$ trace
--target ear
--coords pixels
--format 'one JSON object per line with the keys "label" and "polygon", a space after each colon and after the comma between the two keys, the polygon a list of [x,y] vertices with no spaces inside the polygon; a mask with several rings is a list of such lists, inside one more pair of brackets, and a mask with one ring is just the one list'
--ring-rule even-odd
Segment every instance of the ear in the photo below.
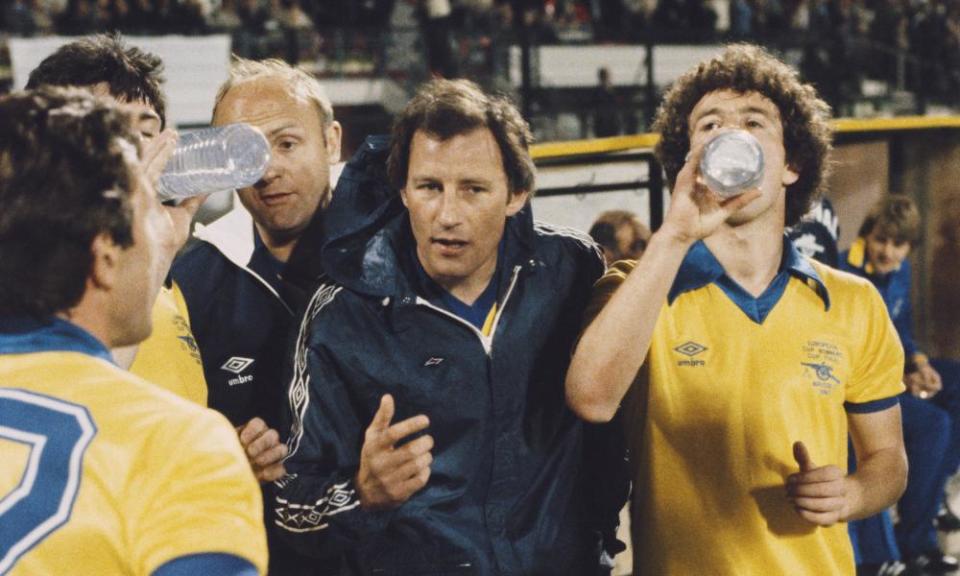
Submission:
{"label": "ear", "polygon": [[94,239],[91,245],[91,251],[93,259],[89,278],[89,282],[96,288],[108,291],[112,289],[118,281],[122,248],[106,233],[100,233]]}
{"label": "ear", "polygon": [[329,164],[339,163],[341,155],[341,150],[342,128],[339,122],[333,121],[330,126],[326,129],[325,135],[326,143],[326,148]]}
{"label": "ear", "polygon": [[799,172],[795,170],[791,165],[787,165],[783,173],[782,179],[782,183],[785,187],[796,183],[799,178]]}
{"label": "ear", "polygon": [[529,194],[525,189],[521,191],[513,192],[508,199],[506,213],[508,217],[514,215],[521,210],[527,201]]}

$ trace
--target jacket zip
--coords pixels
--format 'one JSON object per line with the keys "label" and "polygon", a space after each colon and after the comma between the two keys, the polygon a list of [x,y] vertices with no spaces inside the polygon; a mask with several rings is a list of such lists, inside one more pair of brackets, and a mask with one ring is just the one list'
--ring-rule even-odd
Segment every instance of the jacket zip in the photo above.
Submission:
{"label": "jacket zip", "polygon": [[478,337],[487,356],[490,357],[492,353],[493,336],[495,335],[500,318],[515,287],[521,269],[521,265],[516,265],[513,270],[511,281],[502,303],[498,308],[490,333],[490,337],[486,336],[472,324],[450,312],[439,307],[431,303],[427,300],[419,296],[416,297],[416,304],[423,306],[444,315],[465,326],[469,329]]}

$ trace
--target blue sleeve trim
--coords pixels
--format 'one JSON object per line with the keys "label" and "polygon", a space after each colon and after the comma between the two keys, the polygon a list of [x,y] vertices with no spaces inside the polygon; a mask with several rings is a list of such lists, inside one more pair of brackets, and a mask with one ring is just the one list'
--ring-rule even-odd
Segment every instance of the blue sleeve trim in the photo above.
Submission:
{"label": "blue sleeve trim", "polygon": [[845,402],[844,406],[846,411],[849,413],[861,414],[877,412],[885,410],[899,404],[899,396],[890,397],[862,403]]}
{"label": "blue sleeve trim", "polygon": [[153,572],[151,576],[194,576],[201,574],[208,576],[260,576],[256,567],[247,560],[233,555],[221,553],[202,553],[177,558],[166,563]]}

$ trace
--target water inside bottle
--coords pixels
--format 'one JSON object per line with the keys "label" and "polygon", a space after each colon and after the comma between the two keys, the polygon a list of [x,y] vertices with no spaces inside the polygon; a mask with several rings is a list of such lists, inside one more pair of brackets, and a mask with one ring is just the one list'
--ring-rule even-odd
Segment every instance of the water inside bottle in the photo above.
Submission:
{"label": "water inside bottle", "polygon": [[217,191],[243,188],[255,184],[263,175],[269,163],[270,157],[269,143],[257,128],[244,124],[232,124],[220,127],[214,127],[181,133],[176,149],[161,176],[157,192],[161,199],[184,198]]}

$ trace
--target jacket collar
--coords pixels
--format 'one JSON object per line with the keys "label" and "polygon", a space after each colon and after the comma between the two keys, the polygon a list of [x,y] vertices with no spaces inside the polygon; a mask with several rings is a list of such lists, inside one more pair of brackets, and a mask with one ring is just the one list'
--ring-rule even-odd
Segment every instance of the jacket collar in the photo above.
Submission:
{"label": "jacket collar", "polygon": [[230,261],[241,268],[246,268],[255,248],[254,231],[254,225],[252,217],[240,200],[238,195],[234,192],[232,209],[209,225],[197,224],[193,236],[210,244],[223,254]]}
{"label": "jacket collar", "polygon": [[[726,275],[725,270],[703,241],[698,241],[689,250],[682,263],[668,295],[668,303],[672,304],[680,294],[700,288],[716,281]],[[802,280],[804,284],[814,290],[822,300],[826,309],[830,307],[829,294],[819,274],[807,259],[802,256],[787,236],[783,236],[783,254],[779,269],[780,272],[785,272]]]}
{"label": "jacket collar", "polygon": [[211,245],[233,264],[250,275],[279,300],[286,308],[291,309],[274,287],[264,278],[248,266],[256,247],[254,223],[251,215],[241,202],[238,195],[234,191],[233,200],[233,208],[228,212],[209,225],[197,224],[194,233],[194,237]]}

